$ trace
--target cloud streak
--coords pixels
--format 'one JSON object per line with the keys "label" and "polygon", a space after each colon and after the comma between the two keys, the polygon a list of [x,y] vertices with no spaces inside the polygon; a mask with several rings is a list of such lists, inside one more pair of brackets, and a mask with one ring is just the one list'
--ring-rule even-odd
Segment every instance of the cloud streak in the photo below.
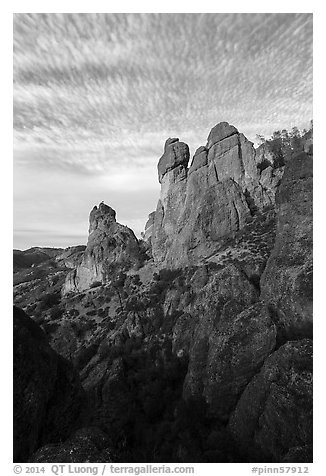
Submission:
{"label": "cloud streak", "polygon": [[[305,127],[312,117],[312,14],[47,14],[14,14],[14,162],[20,171],[29,169],[73,173],[80,176],[120,175],[132,171],[141,179],[141,171],[154,169],[167,137],[176,136],[188,143],[192,152],[201,145],[205,144],[208,132],[217,122],[225,120],[233,124],[253,141],[256,134],[269,134],[278,128]],[[140,193],[145,193],[140,185]]]}
{"label": "cloud streak", "polygon": [[[217,121],[227,119],[252,136],[251,123],[258,127],[255,133],[263,133],[280,124],[285,127],[311,119],[312,71],[312,17],[308,14],[16,14],[14,24],[14,94],[15,141],[16,147],[58,149],[58,166],[66,164],[60,153],[63,147],[69,153],[77,149],[81,159],[73,158],[75,166],[85,170],[84,158],[89,158],[89,167],[106,169],[119,158],[119,147],[134,160],[143,155],[141,148],[159,153],[166,135],[173,132],[181,136],[186,133],[194,147],[204,142],[208,131]],[[100,155],[105,149],[107,156]]]}

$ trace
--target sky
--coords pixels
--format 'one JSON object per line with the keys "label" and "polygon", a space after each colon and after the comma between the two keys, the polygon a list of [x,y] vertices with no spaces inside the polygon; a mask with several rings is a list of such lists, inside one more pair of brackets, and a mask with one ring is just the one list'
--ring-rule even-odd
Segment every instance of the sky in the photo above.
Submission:
{"label": "sky", "polygon": [[167,137],[178,137],[190,145],[191,156],[200,145],[205,145],[209,131],[218,122],[229,121],[254,142],[257,133],[269,136],[274,130],[308,127],[312,114],[312,14],[213,14],[59,14],[14,14],[14,99],[14,248],[25,249],[34,246],[63,247],[87,243],[89,210],[103,200],[117,211],[117,221],[131,227],[139,237],[149,213],[155,209],[159,193],[157,166]]}

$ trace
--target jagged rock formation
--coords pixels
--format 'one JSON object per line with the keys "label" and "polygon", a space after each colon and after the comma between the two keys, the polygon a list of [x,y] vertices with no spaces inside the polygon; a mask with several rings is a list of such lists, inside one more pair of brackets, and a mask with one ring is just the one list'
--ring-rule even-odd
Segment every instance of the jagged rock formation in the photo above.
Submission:
{"label": "jagged rock formation", "polygon": [[[209,285],[205,284],[201,292],[207,292],[206,298],[207,306],[200,299],[201,307],[189,311],[191,315],[200,316],[196,325],[193,320],[182,317],[175,327],[174,336],[176,350],[188,349],[190,361],[184,387],[184,397],[203,396],[208,404],[211,413],[221,420],[228,420],[229,416],[244,388],[251,388],[249,382],[266,359],[277,347],[291,339],[312,338],[312,157],[302,152],[287,163],[284,175],[276,194],[276,206],[277,226],[275,243],[260,281],[258,290],[260,295],[256,299],[250,290],[250,284],[241,272],[235,273],[231,266],[215,274],[217,281],[220,273],[226,273],[223,281],[227,289],[226,293],[218,289],[206,291]],[[266,441],[264,448],[260,446],[260,453],[264,458],[273,457],[273,461],[279,461],[292,448],[283,444],[283,450],[268,453]],[[308,361],[311,356],[299,343],[295,351],[298,358]],[[311,405],[310,394],[311,388],[307,382],[307,388],[302,390],[309,394],[303,404],[310,411]],[[312,443],[305,432],[297,444],[293,443],[293,447]],[[309,412],[305,421],[306,428],[312,426]],[[259,414],[261,406],[257,403],[257,407],[253,406],[252,411]],[[292,417],[284,411],[283,422]],[[248,407],[253,404],[249,399],[245,402]],[[289,427],[295,424],[289,419]],[[247,436],[239,437],[247,442]],[[186,330],[195,325],[190,332]],[[291,400],[288,405],[296,404]],[[238,291],[241,298],[239,303]]]}
{"label": "jagged rock formation", "polygon": [[[277,164],[269,157],[263,159],[259,156],[256,161],[256,153],[252,143],[232,125],[222,122],[215,126],[209,134],[206,147],[201,147],[196,151],[189,169],[187,167],[189,159],[189,150],[187,145],[175,138],[166,140],[164,155],[159,159],[158,170],[161,193],[155,214],[153,228],[151,234],[152,252],[155,261],[169,267],[188,265],[212,254],[221,247],[221,240],[232,235],[244,227],[249,217],[257,210],[262,210],[267,206],[274,205],[275,192],[283,172],[283,168],[275,168]],[[269,166],[263,169],[259,166],[262,160],[269,161]]]}
{"label": "jagged rock formation", "polygon": [[155,215],[155,211],[149,214],[148,219],[145,225],[145,231],[143,237],[146,242],[150,242],[153,230],[154,221]]}
{"label": "jagged rock formation", "polygon": [[[142,263],[140,257],[144,241],[138,243],[131,231],[115,222],[115,211],[103,204],[91,212],[89,242],[80,262],[66,282],[65,289],[84,292],[62,294],[54,312],[44,311],[53,295],[41,301],[42,325],[55,351],[72,361],[79,373],[90,407],[84,430],[64,436],[65,441],[54,446],[41,441],[31,461],[75,461],[86,458],[90,461],[203,462],[310,462],[312,458],[311,338],[312,334],[312,203],[311,134],[304,138],[300,154],[287,150],[287,159],[283,162],[281,154],[275,154],[271,142],[266,142],[256,150],[236,128],[221,122],[212,129],[206,145],[197,150],[188,169],[189,151],[187,145],[174,138],[168,140],[158,166],[161,195],[156,212],[151,214],[146,226],[146,250],[152,248],[153,258]],[[68,267],[70,257],[67,250],[62,257]],[[46,290],[39,283],[40,295]]]}
{"label": "jagged rock formation", "polygon": [[14,444],[14,462],[24,462],[40,445],[52,442],[57,442],[68,437],[72,430],[77,427],[84,403],[84,394],[77,374],[69,363],[55,353],[51,348],[44,333],[22,310],[14,307]]}
{"label": "jagged rock formation", "polygon": [[94,207],[90,214],[89,221],[89,235],[87,245],[80,264],[67,277],[63,290],[63,294],[73,291],[81,291],[89,288],[91,284],[98,281],[103,282],[107,281],[110,277],[113,266],[117,266],[123,269],[139,265],[141,261],[139,244],[137,239],[132,231],[127,227],[116,222],[116,212],[110,207],[103,203]]}

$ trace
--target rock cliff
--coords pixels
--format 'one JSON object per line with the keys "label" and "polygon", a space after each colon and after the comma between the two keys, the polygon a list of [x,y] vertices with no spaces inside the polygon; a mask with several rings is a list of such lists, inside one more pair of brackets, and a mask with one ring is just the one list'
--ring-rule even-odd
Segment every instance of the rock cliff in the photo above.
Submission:
{"label": "rock cliff", "polygon": [[[254,213],[274,204],[276,190],[283,173],[283,167],[279,167],[271,154],[263,153],[257,154],[251,142],[232,125],[223,122],[216,125],[209,134],[206,145],[198,148],[188,169],[189,149],[187,145],[176,138],[167,140],[158,165],[158,174],[161,185],[161,194],[154,217],[151,233],[152,252],[155,261],[171,268],[188,265],[211,255],[220,249],[225,238],[233,235],[244,227],[248,220]],[[263,169],[259,166],[263,160],[269,165]]]}
{"label": "rock cliff", "polygon": [[[68,403],[62,405],[61,394],[53,399],[51,418],[36,419],[36,434],[43,424],[51,438],[36,441],[29,434],[29,415],[23,428],[28,437],[15,445],[28,445],[24,454],[37,450],[30,459],[35,462],[65,461],[172,462],[311,462],[312,455],[312,134],[305,135],[294,151],[287,149],[286,161],[268,140],[257,149],[234,127],[224,122],[214,127],[208,137],[207,144],[196,151],[189,167],[190,154],[187,145],[174,138],[168,139],[158,166],[161,195],[156,211],[150,214],[143,242],[136,239],[132,231],[116,222],[114,210],[102,203],[91,212],[88,244],[85,250],[66,250],[58,256],[66,266],[77,263],[68,277],[61,295],[57,292],[60,280],[47,295],[46,279],[34,280],[29,290],[38,289],[37,318],[56,352],[72,362],[79,375],[90,406],[86,423],[65,433],[60,440],[54,439],[47,422],[55,415],[64,419],[71,402],[68,389]],[[41,415],[48,414],[48,395],[42,387],[36,389],[40,372],[51,394],[56,365],[47,343],[33,338],[31,356],[33,371],[27,366],[26,376]],[[17,285],[20,302],[30,305],[30,292],[21,290],[24,283]],[[44,267],[43,260],[34,268]],[[148,257],[143,260],[144,248]]]}
{"label": "rock cliff", "polygon": [[86,248],[82,256],[80,264],[72,271],[68,275],[63,289],[63,293],[81,291],[89,288],[94,282],[105,282],[109,280],[114,267],[118,267],[122,270],[137,266],[141,263],[141,254],[139,244],[137,239],[133,232],[127,227],[116,222],[116,212],[110,207],[102,202],[91,211],[89,218],[89,235]]}
{"label": "rock cliff", "polygon": [[293,339],[302,336],[312,337],[313,263],[313,243],[313,185],[312,181],[313,163],[311,155],[302,152],[287,163],[282,181],[276,195],[276,208],[277,224],[275,245],[269,259],[261,281],[262,298],[268,302],[278,324],[279,332],[283,334],[285,338]]}
{"label": "rock cliff", "polygon": [[46,336],[38,326],[21,310],[14,306],[14,382],[13,386],[14,396],[14,454],[13,458],[15,462],[24,462],[42,444],[58,442],[68,437],[72,430],[78,426],[85,400],[84,393],[80,383],[78,374],[73,369],[71,364],[56,354],[48,344]]}
{"label": "rock cliff", "polygon": [[288,342],[267,358],[260,372],[253,378],[244,391],[230,420],[229,424],[232,434],[246,456],[255,461],[282,461],[284,458],[293,462],[298,461],[289,457],[289,453],[295,449],[297,458],[310,447],[310,455],[311,459],[312,430],[312,342],[308,339]]}

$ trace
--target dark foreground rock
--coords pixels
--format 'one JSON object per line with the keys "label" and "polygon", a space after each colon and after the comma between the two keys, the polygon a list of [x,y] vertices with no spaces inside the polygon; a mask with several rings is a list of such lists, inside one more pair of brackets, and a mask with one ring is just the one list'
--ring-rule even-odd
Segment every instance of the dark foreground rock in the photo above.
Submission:
{"label": "dark foreground rock", "polygon": [[37,325],[21,310],[14,306],[14,366],[13,370],[14,380],[14,462],[26,462],[30,455],[40,446],[49,442],[56,442],[68,437],[74,428],[78,427],[84,403],[84,393],[77,374],[69,363],[54,352],[49,345],[45,335]]}
{"label": "dark foreground rock", "polygon": [[102,431],[95,427],[93,428],[85,428],[78,430],[68,439],[63,443],[46,445],[34,453],[28,462],[35,463],[101,463],[112,462],[111,453],[108,447],[110,443],[108,437]]}
{"label": "dark foreground rock", "polygon": [[[261,370],[252,380],[245,389],[229,422],[229,428],[244,457],[249,461],[279,462],[283,460],[293,460],[295,455],[301,452],[301,460],[304,452],[298,449],[312,445],[312,342],[308,339],[300,341],[288,342],[267,358]],[[306,460],[304,456],[305,463],[312,460]]]}
{"label": "dark foreground rock", "polygon": [[290,160],[286,165],[284,175],[276,196],[277,227],[275,245],[263,274],[261,282],[262,298],[268,302],[278,324],[279,333],[283,335],[283,339],[294,339],[302,337],[312,337],[312,319],[313,281],[313,215],[312,202],[313,184],[312,180],[313,162],[311,156],[303,152]]}

